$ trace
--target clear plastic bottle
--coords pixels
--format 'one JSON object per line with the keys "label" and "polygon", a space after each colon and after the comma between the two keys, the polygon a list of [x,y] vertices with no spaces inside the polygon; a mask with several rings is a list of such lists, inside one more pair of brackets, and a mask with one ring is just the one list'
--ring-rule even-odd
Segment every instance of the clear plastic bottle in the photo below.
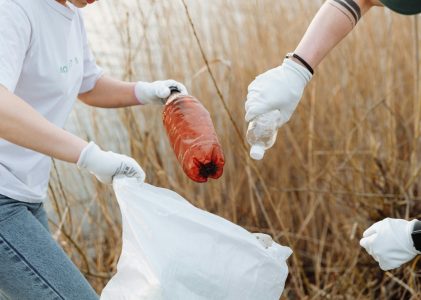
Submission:
{"label": "clear plastic bottle", "polygon": [[250,154],[251,158],[256,160],[260,160],[264,157],[265,151],[273,146],[276,140],[277,134],[277,130],[280,122],[281,114],[279,110],[275,110],[264,114],[256,118],[249,123],[247,134],[247,140],[251,147]]}

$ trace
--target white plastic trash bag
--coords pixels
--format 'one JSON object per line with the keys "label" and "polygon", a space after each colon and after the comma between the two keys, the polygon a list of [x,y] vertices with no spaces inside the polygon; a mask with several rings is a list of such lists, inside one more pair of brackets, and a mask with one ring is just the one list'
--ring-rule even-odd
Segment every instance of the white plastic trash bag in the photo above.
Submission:
{"label": "white plastic trash bag", "polygon": [[272,242],[266,235],[255,235],[224,219],[195,207],[175,192],[139,182],[135,179],[119,178],[114,180],[114,188],[122,214],[123,238],[122,253],[117,266],[117,273],[109,282],[102,293],[102,300],[226,300],[278,300],[284,288],[284,284],[288,274],[287,259],[292,253],[291,249]]}

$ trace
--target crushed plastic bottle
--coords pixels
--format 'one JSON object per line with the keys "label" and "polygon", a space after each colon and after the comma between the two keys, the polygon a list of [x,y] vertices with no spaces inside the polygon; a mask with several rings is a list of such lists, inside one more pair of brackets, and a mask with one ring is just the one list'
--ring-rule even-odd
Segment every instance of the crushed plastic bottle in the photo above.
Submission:
{"label": "crushed plastic bottle", "polygon": [[172,93],[165,105],[163,113],[163,122],[172,147],[179,162],[182,166],[183,170],[188,177],[197,182],[205,182],[210,178],[217,179],[223,174],[224,158],[222,148],[219,142],[209,113],[201,103],[192,96],[180,94],[177,89],[172,89]]}
{"label": "crushed plastic bottle", "polygon": [[249,123],[247,134],[247,142],[251,145],[250,154],[251,158],[258,160],[263,159],[266,149],[267,150],[273,146],[276,140],[279,123],[281,116],[280,110],[275,110],[257,117]]}

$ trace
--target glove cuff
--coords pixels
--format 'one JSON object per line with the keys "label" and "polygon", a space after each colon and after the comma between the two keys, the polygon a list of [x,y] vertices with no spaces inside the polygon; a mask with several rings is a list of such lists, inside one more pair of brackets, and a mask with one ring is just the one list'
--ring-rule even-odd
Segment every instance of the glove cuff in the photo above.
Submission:
{"label": "glove cuff", "polygon": [[292,60],[287,58],[285,58],[283,62],[283,66],[288,69],[292,71],[302,78],[305,82],[305,84],[309,84],[307,83],[312,79],[313,75],[311,73],[307,68]]}
{"label": "glove cuff", "polygon": [[88,161],[89,161],[88,157],[91,152],[96,150],[100,150],[100,149],[95,143],[91,141],[81,152],[80,156],[76,164],[79,169],[84,169],[88,168]]}
{"label": "glove cuff", "polygon": [[151,103],[147,101],[147,96],[146,98],[145,92],[149,87],[150,83],[139,81],[135,84],[134,91],[134,93],[136,98],[139,103],[139,104],[144,105],[150,104]]}
{"label": "glove cuff", "polygon": [[314,71],[312,67],[308,64],[306,60],[305,60],[300,56],[294,53],[287,53],[286,58],[291,59],[293,58],[301,62],[302,65],[305,66],[308,71],[313,75],[314,75]]}

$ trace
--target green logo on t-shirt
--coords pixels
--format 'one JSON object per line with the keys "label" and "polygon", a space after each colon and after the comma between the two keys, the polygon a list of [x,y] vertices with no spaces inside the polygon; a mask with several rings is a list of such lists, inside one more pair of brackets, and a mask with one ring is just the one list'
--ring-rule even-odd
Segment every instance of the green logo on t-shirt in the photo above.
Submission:
{"label": "green logo on t-shirt", "polygon": [[73,57],[75,58],[70,59],[68,63],[60,67],[60,73],[65,74],[66,74],[71,70],[73,66],[79,64],[79,59],[77,57]]}

